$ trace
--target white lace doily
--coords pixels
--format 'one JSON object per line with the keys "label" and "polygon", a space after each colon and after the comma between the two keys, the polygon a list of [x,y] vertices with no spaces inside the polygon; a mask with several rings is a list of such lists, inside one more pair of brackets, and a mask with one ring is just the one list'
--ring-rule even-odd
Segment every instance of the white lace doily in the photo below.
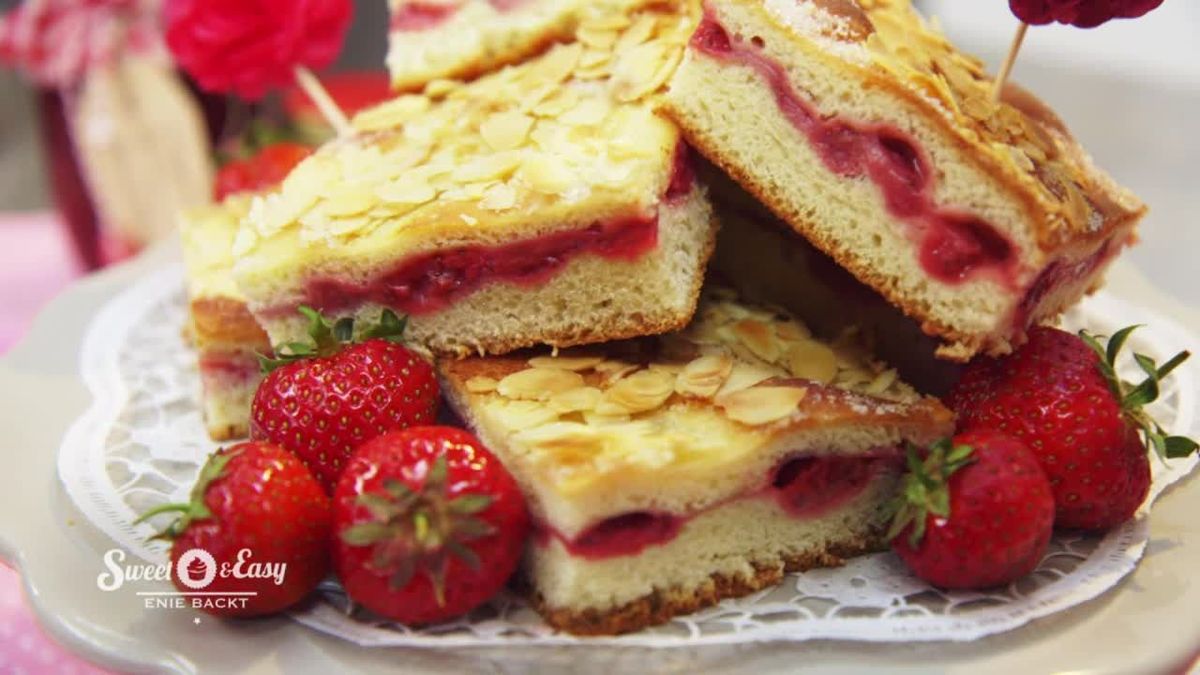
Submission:
{"label": "white lace doily", "polygon": [[[307,626],[367,646],[461,646],[595,643],[649,646],[667,646],[824,638],[869,641],[968,640],[1018,627],[1032,620],[1092,599],[1111,587],[1134,568],[1145,549],[1149,529],[1144,511],[1137,519],[1103,537],[1057,536],[1037,572],[1005,589],[987,593],[937,591],[908,574],[896,557],[886,553],[855,558],[843,567],[790,575],[780,586],[677,619],[664,626],[625,636],[581,639],[551,631],[521,599],[505,594],[466,618],[436,627],[414,630],[369,617],[351,607],[334,582],[324,584],[318,600],[292,616]],[[90,409],[71,427],[59,452],[60,481],[83,513],[118,544],[146,561],[164,561],[166,546],[146,541],[153,532],[149,524],[132,525],[137,514],[160,502],[184,500],[204,458],[216,447],[208,440],[200,415],[195,359],[180,335],[185,315],[182,270],[174,266],[146,277],[103,307],[87,334],[81,356],[81,374],[95,399]],[[1130,346],[1161,361],[1200,341],[1170,320],[1101,294],[1086,300],[1064,323],[1106,334],[1133,322],[1147,325],[1133,336]],[[1152,412],[1172,432],[1195,435],[1199,364],[1189,362],[1174,374]],[[1154,478],[1151,499],[1197,466],[1196,456],[1168,464],[1152,459]]]}

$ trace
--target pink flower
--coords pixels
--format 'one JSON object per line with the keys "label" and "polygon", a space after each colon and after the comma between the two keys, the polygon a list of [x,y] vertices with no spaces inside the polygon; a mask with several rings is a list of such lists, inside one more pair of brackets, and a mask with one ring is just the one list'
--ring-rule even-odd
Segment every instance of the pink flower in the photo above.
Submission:
{"label": "pink flower", "polygon": [[352,14],[351,0],[166,0],[167,42],[177,61],[202,87],[210,91],[229,92],[250,100],[261,98],[269,89],[286,85],[293,81],[294,68],[301,65],[318,70],[333,61],[340,51]]}

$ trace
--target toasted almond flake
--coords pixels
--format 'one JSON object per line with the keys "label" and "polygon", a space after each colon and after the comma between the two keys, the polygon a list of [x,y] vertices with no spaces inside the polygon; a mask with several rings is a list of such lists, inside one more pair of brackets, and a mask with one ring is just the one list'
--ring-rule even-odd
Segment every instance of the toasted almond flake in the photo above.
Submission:
{"label": "toasted almond flake", "polygon": [[788,366],[792,376],[811,380],[824,384],[831,382],[837,374],[838,370],[837,358],[833,350],[828,346],[822,343],[810,340],[796,343],[788,350],[787,357]]}
{"label": "toasted almond flake", "polygon": [[497,390],[501,395],[511,399],[544,401],[556,394],[584,386],[584,380],[578,373],[560,369],[530,368],[506,376],[498,383]]}
{"label": "toasted almond flake", "polygon": [[741,362],[736,362],[725,382],[718,391],[717,397],[725,396],[754,386],[764,381],[780,375],[778,371],[772,368],[758,364],[753,364]]}
{"label": "toasted almond flake", "polygon": [[562,159],[545,153],[535,152],[526,157],[516,174],[517,178],[529,186],[532,190],[545,194],[560,194],[565,192],[578,181],[574,170]]}
{"label": "toasted almond flake", "polygon": [[646,42],[654,32],[657,22],[657,15],[647,13],[639,16],[628,29],[622,32],[613,50],[618,52],[631,49]]}
{"label": "toasted almond flake", "polygon": [[773,363],[780,358],[780,347],[775,336],[775,331],[772,325],[751,319],[743,319],[732,326],[732,334],[756,356],[769,363]]}
{"label": "toasted almond flake", "polygon": [[612,105],[607,99],[598,97],[584,98],[573,108],[559,117],[560,121],[565,124],[577,126],[594,126],[602,122],[612,109]]}
{"label": "toasted almond flake", "polygon": [[528,365],[535,368],[555,368],[579,372],[593,369],[604,360],[603,357],[593,356],[540,356],[529,359]]}
{"label": "toasted almond flake", "polygon": [[878,395],[882,394],[890,388],[897,380],[897,372],[893,369],[889,369],[880,373],[866,386],[865,391],[870,394],[874,395]]}
{"label": "toasted almond flake", "polygon": [[376,194],[382,201],[393,204],[419,205],[431,201],[437,197],[437,192],[426,180],[416,175],[405,175],[379,188]]}
{"label": "toasted almond flake", "polygon": [[494,150],[511,150],[522,146],[525,142],[532,127],[534,119],[518,111],[508,111],[493,114],[484,120],[480,127],[480,133],[486,143]]}
{"label": "toasted almond flake", "polygon": [[493,378],[484,376],[475,376],[466,381],[465,386],[466,390],[470,393],[476,394],[489,393],[495,391],[499,382]]}
{"label": "toasted almond flake", "polygon": [[330,217],[343,217],[352,216],[364,213],[377,203],[380,199],[367,189],[354,187],[342,190],[326,199],[323,205],[324,212]]}
{"label": "toasted almond flake", "polygon": [[575,68],[584,49],[583,45],[579,43],[574,43],[567,45],[557,46],[541,58],[533,62],[523,72],[527,86],[534,83],[541,84],[555,84],[567,79]]}
{"label": "toasted almond flake", "polygon": [[596,409],[604,395],[599,388],[591,387],[582,387],[560,393],[551,397],[547,403],[550,407],[561,414],[590,411]]}
{"label": "toasted almond flake", "polygon": [[443,79],[434,79],[427,84],[424,90],[425,96],[436,99],[443,97],[461,87],[461,83],[453,80]]}
{"label": "toasted almond flake", "polygon": [[811,333],[806,326],[796,321],[784,321],[776,324],[776,334],[782,340],[789,342],[800,342],[805,341],[811,338]]}
{"label": "toasted almond flake", "polygon": [[431,102],[427,97],[420,95],[405,95],[361,112],[354,119],[352,123],[356,130],[363,132],[379,131],[399,126],[420,115],[429,109]]}
{"label": "toasted almond flake", "polygon": [[517,198],[517,192],[510,184],[502,183],[489,187],[483,194],[480,203],[480,207],[486,209],[496,211],[500,211],[512,208],[515,206]]}
{"label": "toasted almond flake", "polygon": [[524,400],[509,400],[501,398],[495,398],[487,401],[484,405],[485,413],[496,420],[502,428],[513,430],[526,429],[532,429],[558,420],[558,413],[541,402]]}
{"label": "toasted almond flake", "polygon": [[799,404],[807,394],[807,389],[795,387],[755,387],[719,397],[714,401],[730,419],[751,426],[757,426],[781,420],[795,413]]}
{"label": "toasted almond flake", "polygon": [[466,213],[463,213],[458,216],[464,223],[470,226],[474,226],[480,223],[478,219]]}
{"label": "toasted almond flake", "polygon": [[578,30],[576,36],[581,43],[590,47],[606,50],[611,48],[617,42],[618,34],[615,30],[604,30],[585,25]]}
{"label": "toasted almond flake", "polygon": [[661,371],[641,370],[617,382],[604,393],[604,398],[596,408],[597,412],[603,414],[633,414],[655,410],[665,403],[674,391],[674,376]]}
{"label": "toasted almond flake", "polygon": [[450,177],[455,181],[462,183],[505,179],[518,167],[521,161],[520,152],[506,151],[480,157],[469,163],[461,165],[451,172]]}
{"label": "toasted almond flake", "polygon": [[639,365],[621,361],[607,360],[595,366],[595,371],[603,376],[604,384],[610,385],[620,380],[630,374],[639,370]]}
{"label": "toasted almond flake", "polygon": [[680,374],[675,384],[675,391],[682,395],[707,399],[715,396],[732,372],[734,363],[729,356],[721,354],[703,356],[689,363]]}

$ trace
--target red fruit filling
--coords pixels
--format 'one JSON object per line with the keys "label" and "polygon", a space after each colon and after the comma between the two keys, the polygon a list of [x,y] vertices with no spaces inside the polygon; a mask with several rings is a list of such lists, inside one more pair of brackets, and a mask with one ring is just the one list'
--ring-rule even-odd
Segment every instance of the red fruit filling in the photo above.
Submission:
{"label": "red fruit filling", "polygon": [[948,284],[956,284],[981,275],[989,275],[1011,286],[1015,283],[1018,262],[1014,246],[1000,231],[984,221],[939,207],[934,203],[932,194],[934,178],[923,150],[906,134],[892,127],[823,117],[791,84],[783,67],[765,56],[752,44],[745,46],[735,39],[707,12],[690,43],[693,48],[714,58],[749,66],[758,72],[771,87],[780,110],[805,137],[829,170],[837,175],[850,178],[865,177],[878,186],[890,214],[907,223],[910,237],[918,247],[918,260],[930,276]]}
{"label": "red fruit filling", "polygon": [[[460,10],[459,6],[414,2],[399,7],[393,12],[390,24],[391,29],[395,31],[418,31],[427,30],[438,26],[448,20]],[[527,2],[527,0],[489,0],[491,5],[500,12],[507,12]]]}
{"label": "red fruit filling", "polygon": [[[333,312],[369,302],[389,307],[404,314],[419,315],[438,311],[490,283],[505,282],[531,287],[546,283],[571,260],[580,255],[591,254],[610,260],[634,261],[656,248],[658,241],[658,215],[645,215],[600,222],[584,229],[561,232],[498,246],[466,246],[419,255],[405,260],[395,269],[366,284],[356,284],[337,279],[317,277],[307,281],[304,303],[324,312]],[[695,177],[688,148],[681,143],[675,154],[674,169],[664,198],[668,203],[675,202],[693,190]],[[295,313],[295,306],[278,307],[271,314],[282,315]]]}
{"label": "red fruit filling", "polygon": [[[874,477],[881,463],[899,462],[896,448],[890,448],[850,458],[803,456],[785,461],[768,476],[770,482],[765,488],[736,499],[766,496],[775,499],[788,514],[797,518],[812,518],[844,505],[862,492]],[[558,539],[570,555],[592,560],[637,554],[650,547],[667,544],[678,535],[687,521],[705,511],[701,511],[683,516],[665,513],[635,512],[611,517],[589,527],[572,539],[543,523],[535,524],[536,543],[545,546],[551,537]],[[707,508],[717,508],[727,502],[722,502]]]}
{"label": "red fruit filling", "polygon": [[236,379],[247,379],[258,376],[261,372],[261,367],[256,358],[252,355],[240,352],[203,352],[199,360],[199,370],[204,378]]}
{"label": "red fruit filling", "polygon": [[771,485],[771,490],[780,506],[794,517],[815,517],[843,505],[861,493],[874,475],[874,463],[881,460],[874,459],[829,457],[798,457],[785,462],[775,471]]}
{"label": "red fruit filling", "polygon": [[1030,286],[1013,317],[1013,324],[1018,327],[1027,326],[1035,312],[1047,295],[1054,290],[1089,276],[1114,256],[1121,247],[1108,238],[1093,254],[1072,262],[1067,262],[1061,259],[1053,262],[1045,268]]}

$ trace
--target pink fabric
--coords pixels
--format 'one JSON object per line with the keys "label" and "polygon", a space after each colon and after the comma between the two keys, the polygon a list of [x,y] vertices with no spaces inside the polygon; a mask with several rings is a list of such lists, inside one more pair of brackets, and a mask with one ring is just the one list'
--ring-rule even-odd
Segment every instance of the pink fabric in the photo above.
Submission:
{"label": "pink fabric", "polygon": [[[47,212],[24,214],[0,214],[0,353],[7,351],[25,331],[39,309],[79,274],[65,236],[65,228],[54,213]],[[19,576],[6,566],[0,564],[0,673],[54,673],[84,675],[105,673],[59,646],[42,632],[23,598]]]}

